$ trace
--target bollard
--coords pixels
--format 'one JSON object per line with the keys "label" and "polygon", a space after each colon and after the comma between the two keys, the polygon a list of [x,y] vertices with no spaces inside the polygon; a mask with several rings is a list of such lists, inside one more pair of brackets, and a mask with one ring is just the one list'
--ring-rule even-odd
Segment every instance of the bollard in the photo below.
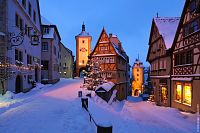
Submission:
{"label": "bollard", "polygon": [[97,133],[112,133],[112,126],[103,126],[97,125]]}
{"label": "bollard", "polygon": [[78,97],[82,97],[82,91],[78,91]]}
{"label": "bollard", "polygon": [[85,108],[87,111],[88,105],[88,98],[81,98],[82,104],[82,108]]}

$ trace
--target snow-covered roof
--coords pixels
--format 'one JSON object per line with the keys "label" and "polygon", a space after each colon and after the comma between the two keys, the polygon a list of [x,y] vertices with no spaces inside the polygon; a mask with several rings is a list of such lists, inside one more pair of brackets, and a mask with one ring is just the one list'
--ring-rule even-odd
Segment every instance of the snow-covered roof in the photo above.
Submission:
{"label": "snow-covered roof", "polygon": [[81,32],[81,33],[76,36],[90,36],[90,34],[88,32],[84,31]]}
{"label": "snow-covered roof", "polygon": [[115,84],[112,82],[107,82],[109,83],[105,83],[101,85],[99,85],[96,89],[97,92],[99,88],[102,88],[107,91],[107,92],[111,90]]}
{"label": "snow-covered roof", "polygon": [[45,17],[41,16],[41,21],[42,25],[55,25],[53,24],[48,20],[45,18]]}
{"label": "snow-covered roof", "polygon": [[111,42],[111,43],[113,46],[118,55],[122,57],[122,58],[126,60],[126,59],[121,53],[119,49],[119,48],[115,43]]}
{"label": "snow-covered roof", "polygon": [[143,63],[138,59],[136,59],[134,63],[133,67],[137,67],[135,65],[139,66],[138,65],[140,66],[138,67],[143,67]]}
{"label": "snow-covered roof", "polygon": [[167,49],[171,48],[175,35],[180,19],[179,17],[156,17],[155,19],[154,17],[154,22],[155,22],[160,34],[161,34],[165,42],[165,44]]}

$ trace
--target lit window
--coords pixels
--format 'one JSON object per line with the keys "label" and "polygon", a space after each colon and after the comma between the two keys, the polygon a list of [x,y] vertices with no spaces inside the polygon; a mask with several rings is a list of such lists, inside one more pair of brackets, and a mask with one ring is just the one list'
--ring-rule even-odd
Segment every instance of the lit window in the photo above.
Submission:
{"label": "lit window", "polygon": [[183,103],[190,105],[191,105],[191,100],[192,94],[191,90],[192,92],[191,88],[191,84],[185,84],[183,94]]}
{"label": "lit window", "polygon": [[176,101],[177,101],[181,102],[182,100],[182,85],[181,84],[177,84],[176,87]]}
{"label": "lit window", "polygon": [[163,103],[167,103],[167,88],[163,86],[161,89],[162,94],[161,99]]}

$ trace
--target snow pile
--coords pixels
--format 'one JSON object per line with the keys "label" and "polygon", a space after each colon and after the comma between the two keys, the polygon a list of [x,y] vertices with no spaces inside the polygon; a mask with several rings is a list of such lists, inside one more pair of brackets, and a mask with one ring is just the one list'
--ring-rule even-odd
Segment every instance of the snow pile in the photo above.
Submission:
{"label": "snow pile", "polygon": [[41,90],[39,89],[43,89],[42,88],[51,86],[51,84],[47,85],[44,85],[40,83],[37,83],[35,88],[34,88],[29,92],[25,93],[21,92],[22,93],[14,94],[13,92],[7,91],[5,95],[0,95],[0,109],[1,109],[0,111],[14,104],[19,103],[25,100],[27,100],[27,99],[35,94],[39,93]]}

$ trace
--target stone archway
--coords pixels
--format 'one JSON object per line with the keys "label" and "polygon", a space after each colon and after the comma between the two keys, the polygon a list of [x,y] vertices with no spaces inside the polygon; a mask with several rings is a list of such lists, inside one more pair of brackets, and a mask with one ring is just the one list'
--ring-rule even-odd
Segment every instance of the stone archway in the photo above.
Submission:
{"label": "stone archway", "polygon": [[137,88],[134,92],[134,96],[139,96],[139,90]]}
{"label": "stone archway", "polygon": [[15,91],[16,93],[20,93],[22,90],[22,77],[19,75],[17,75],[16,78],[15,87]]}

